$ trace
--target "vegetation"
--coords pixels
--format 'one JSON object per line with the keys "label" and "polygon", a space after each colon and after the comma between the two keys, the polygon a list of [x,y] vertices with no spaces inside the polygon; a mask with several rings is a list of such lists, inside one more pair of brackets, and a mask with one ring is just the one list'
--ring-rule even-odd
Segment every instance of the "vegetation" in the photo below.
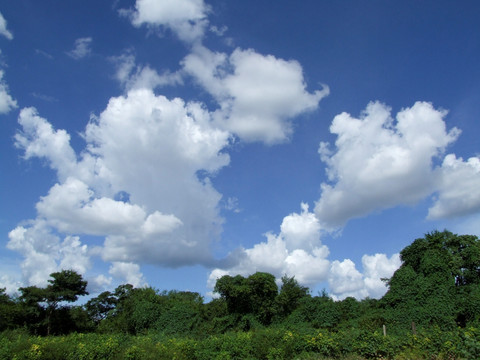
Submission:
{"label": "vegetation", "polygon": [[198,293],[177,291],[159,291],[150,287],[136,288],[128,284],[119,286],[112,292],[106,291],[91,299],[82,306],[67,305],[86,293],[86,283],[80,275],[70,270],[53,273],[46,288],[31,287],[21,288],[19,298],[11,298],[0,288],[0,359],[294,359],[480,359],[480,241],[474,236],[435,231],[416,241],[401,251],[402,265],[391,278],[386,280],[389,290],[381,300],[348,298],[335,302],[324,292],[315,297],[292,277],[283,276],[279,288],[272,274],[258,272],[249,276],[225,276],[217,280],[215,290],[220,297],[206,303]]}

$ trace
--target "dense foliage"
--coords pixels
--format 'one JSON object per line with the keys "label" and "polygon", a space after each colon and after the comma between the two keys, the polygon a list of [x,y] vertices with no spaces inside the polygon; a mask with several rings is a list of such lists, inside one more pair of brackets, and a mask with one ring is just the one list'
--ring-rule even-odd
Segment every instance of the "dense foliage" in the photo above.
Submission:
{"label": "dense foliage", "polygon": [[215,290],[220,297],[206,303],[198,293],[178,291],[159,291],[150,287],[136,288],[128,284],[119,286],[112,292],[106,291],[90,299],[82,306],[66,306],[86,293],[86,283],[79,274],[70,270],[53,273],[46,288],[30,287],[20,288],[20,296],[12,299],[0,288],[0,359],[90,359],[94,358],[163,359],[314,359],[319,357],[361,359],[385,358],[396,359],[480,359],[480,243],[477,237],[468,235],[459,236],[446,231],[435,231],[416,241],[401,251],[402,265],[386,283],[389,289],[381,300],[348,298],[335,302],[325,291],[315,297],[292,277],[283,276],[279,287],[272,274],[258,272],[249,276],[225,276],[217,280]]}

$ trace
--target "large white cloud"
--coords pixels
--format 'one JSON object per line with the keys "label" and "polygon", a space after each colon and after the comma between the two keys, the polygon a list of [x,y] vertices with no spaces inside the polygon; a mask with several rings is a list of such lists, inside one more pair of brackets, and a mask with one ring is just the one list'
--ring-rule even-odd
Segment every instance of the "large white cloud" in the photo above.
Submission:
{"label": "large white cloud", "polygon": [[[89,144],[89,151],[97,157],[101,158],[104,165],[108,170],[108,181],[115,190],[128,192],[131,202],[142,205],[149,213],[158,210],[166,214],[173,214],[184,223],[175,239],[176,246],[182,244],[174,254],[167,250],[163,251],[165,261],[176,262],[183,258],[190,263],[208,255],[208,242],[214,237],[220,223],[217,206],[221,196],[211,185],[208,178],[198,178],[198,171],[213,173],[229,163],[228,155],[220,151],[229,144],[229,133],[211,127],[210,114],[197,103],[186,104],[180,99],[169,100],[162,96],[155,96],[149,89],[130,91],[127,97],[120,97],[111,100],[107,108],[96,121],[89,124],[86,131],[86,138]],[[109,244],[119,243],[112,240]]]}
{"label": "large white cloud", "polygon": [[268,272],[274,275],[279,279],[284,275],[293,276],[301,283],[305,285],[313,285],[326,280],[331,263],[327,259],[329,252],[327,247],[321,244],[319,224],[313,213],[309,212],[308,205],[302,203],[302,212],[290,214],[284,218],[281,227],[281,232],[277,235],[270,233],[266,233],[267,241],[256,244],[251,248],[242,249],[233,255],[237,260],[232,267],[215,269],[210,273],[207,286],[213,287],[217,278],[227,274],[239,274],[246,276],[258,271]]}
{"label": "large white cloud", "polygon": [[[230,134],[213,126],[210,113],[198,103],[186,103],[180,99],[171,100],[154,94],[152,90],[144,88],[129,91],[127,95],[111,99],[106,109],[97,117],[92,118],[83,134],[87,146],[78,156],[71,146],[69,134],[63,130],[57,130],[33,108],[22,109],[18,120],[23,129],[15,137],[17,147],[24,150],[25,158],[41,157],[47,160],[51,168],[57,171],[59,180],[37,204],[37,219],[15,230],[11,236],[9,246],[25,255],[24,265],[26,269],[34,269],[27,263],[38,264],[44,262],[43,268],[51,271],[61,266],[62,255],[60,246],[50,246],[46,252],[39,250],[44,241],[35,238],[41,235],[37,228],[45,229],[44,233],[72,235],[93,235],[106,237],[103,246],[97,253],[107,262],[141,264],[146,262],[161,265],[176,266],[199,263],[208,264],[212,261],[209,245],[220,233],[222,220],[219,214],[219,203],[221,196],[212,186],[208,177],[229,163],[229,156],[222,150],[230,144]],[[33,270],[24,272],[29,282],[36,282]],[[112,271],[119,275],[119,265],[115,265]],[[29,236],[19,236],[23,232]]]}
{"label": "large white cloud", "polygon": [[85,273],[90,266],[90,259],[87,245],[82,245],[78,237],[66,236],[62,241],[58,236],[53,234],[47,224],[42,219],[34,222],[29,226],[18,226],[9,233],[9,241],[7,246],[10,250],[14,250],[22,254],[25,258],[21,265],[23,278],[30,285],[42,286],[46,285],[50,274],[63,269],[72,269],[81,273]]}
{"label": "large white cloud", "polygon": [[86,184],[76,178],[69,178],[62,184],[56,184],[50,190],[47,196],[41,198],[36,206],[39,216],[46,219],[47,223],[63,233],[80,233],[94,235],[131,235],[145,237],[158,236],[164,233],[169,233],[183,224],[180,220],[173,215],[166,215],[156,211],[149,215],[140,206],[119,201],[105,197],[95,198],[94,193]]}
{"label": "large white cloud", "polygon": [[369,104],[359,120],[344,112],[335,117],[330,128],[330,132],[337,135],[335,152],[330,151],[328,144],[321,142],[319,152],[322,159],[327,165],[327,174],[332,184],[323,183],[321,197],[316,204],[315,213],[325,227],[333,228],[343,226],[348,219],[363,216],[375,210],[387,208],[401,204],[413,204],[434,192],[438,186],[438,168],[434,166],[434,160],[442,155],[445,147],[455,141],[459,134],[459,130],[455,128],[447,132],[444,119],[446,112],[434,109],[430,103],[416,102],[413,107],[404,109],[398,113],[395,122],[390,116],[390,109],[381,103],[375,102]]}
{"label": "large white cloud", "polygon": [[225,129],[234,133],[246,141],[262,141],[269,144],[286,141],[292,133],[291,119],[299,114],[316,109],[320,100],[329,93],[328,86],[309,94],[306,88],[301,65],[296,61],[279,59],[271,55],[262,55],[251,49],[247,50],[237,49],[229,56],[223,53],[215,53],[202,46],[195,46],[192,52],[183,61],[184,70],[189,74],[214,97],[220,107],[215,116],[218,125]]}
{"label": "large white cloud", "polygon": [[387,292],[386,283],[381,279],[390,278],[400,266],[401,262],[399,254],[394,254],[389,258],[384,254],[376,254],[362,256],[363,274],[357,270],[355,263],[349,259],[341,261],[336,260],[332,262],[328,277],[329,288],[332,296],[336,299],[343,299],[347,297],[353,297],[360,299],[367,297],[374,298],[380,298]]}
{"label": "large white cloud", "polygon": [[438,197],[433,206],[429,209],[428,218],[432,219],[447,218],[472,214],[480,212],[480,157],[472,157],[465,161],[461,158],[457,158],[454,154],[448,154],[444,160],[441,169],[441,178],[438,190]]}
{"label": "large white cloud", "polygon": [[331,296],[336,299],[343,299],[350,296],[360,299],[367,297],[378,298],[384,295],[387,290],[386,284],[380,279],[385,278],[390,278],[401,265],[399,254],[394,254],[389,258],[384,254],[366,255],[362,256],[363,274],[357,269],[355,263],[350,259],[330,261],[328,247],[322,244],[320,239],[321,231],[319,222],[315,215],[308,210],[308,205],[302,203],[302,213],[293,213],[283,218],[279,235],[271,233],[266,234],[267,240],[259,243],[248,249],[241,249],[231,255],[236,260],[231,267],[217,268],[211,271],[206,286],[213,289],[217,279],[225,275],[240,275],[247,276],[257,271],[268,272],[276,276],[278,282],[283,275],[292,276],[301,284],[312,287],[328,281]]}
{"label": "large white cloud", "polygon": [[188,42],[193,42],[199,40],[203,37],[208,21],[206,17],[208,8],[202,0],[137,0],[135,6],[135,10],[122,10],[121,13],[130,16],[133,25],[138,27],[144,24],[151,27],[163,27],[172,31],[183,41]]}

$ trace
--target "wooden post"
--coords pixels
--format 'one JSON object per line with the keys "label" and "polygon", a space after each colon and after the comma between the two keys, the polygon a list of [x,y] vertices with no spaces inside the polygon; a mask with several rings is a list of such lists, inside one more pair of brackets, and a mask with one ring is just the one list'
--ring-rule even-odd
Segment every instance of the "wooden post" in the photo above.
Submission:
{"label": "wooden post", "polygon": [[385,338],[386,336],[386,325],[383,325],[383,334]]}
{"label": "wooden post", "polygon": [[415,324],[412,320],[411,327],[412,325],[412,332],[415,336],[416,334],[416,329]]}

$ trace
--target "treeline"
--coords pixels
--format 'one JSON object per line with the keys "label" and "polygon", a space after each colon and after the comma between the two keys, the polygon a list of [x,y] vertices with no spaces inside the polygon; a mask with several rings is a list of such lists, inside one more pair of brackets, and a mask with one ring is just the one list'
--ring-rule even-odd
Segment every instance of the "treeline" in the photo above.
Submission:
{"label": "treeline", "polygon": [[[314,296],[293,277],[284,276],[278,287],[272,274],[260,272],[247,276],[224,276],[218,279],[214,290],[220,297],[207,303],[199,293],[180,291],[159,291],[150,287],[137,289],[130,285],[121,285],[111,292],[107,290],[80,306],[69,306],[68,302],[75,302],[79,296],[86,295],[86,283],[78,273],[69,270],[53,273],[46,288],[31,287],[19,288],[20,295],[14,299],[0,289],[0,331],[23,329],[32,335],[103,334],[97,336],[146,336],[155,343],[152,337],[182,339],[189,344],[211,342],[220,337],[227,341],[248,334],[255,337],[262,336],[264,342],[280,348],[294,338],[299,343],[289,350],[291,355],[309,351],[337,357],[352,352],[368,357],[391,356],[415,348],[415,341],[426,338],[425,348],[444,338],[438,334],[451,334],[444,342],[460,354],[469,345],[467,356],[480,357],[480,242],[476,236],[455,234],[435,231],[415,241],[401,251],[402,265],[390,279],[385,279],[389,291],[381,300],[367,299],[359,301],[351,297],[335,302],[325,291]],[[268,358],[267,354],[260,356],[257,350],[252,350],[253,358]],[[287,357],[285,348],[277,358]],[[433,347],[442,351],[438,344]]]}

